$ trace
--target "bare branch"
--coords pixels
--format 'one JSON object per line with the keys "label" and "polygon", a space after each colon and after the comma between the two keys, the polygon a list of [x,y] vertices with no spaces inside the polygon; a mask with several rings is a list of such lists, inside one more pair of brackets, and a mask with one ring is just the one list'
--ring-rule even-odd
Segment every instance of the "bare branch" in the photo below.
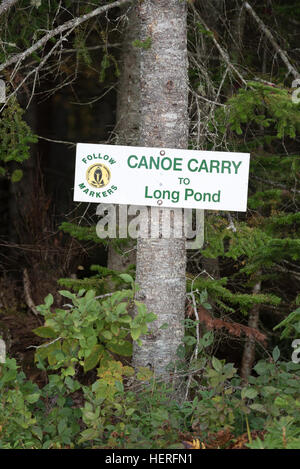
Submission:
{"label": "bare branch", "polygon": [[26,268],[23,271],[23,277],[24,293],[27,306],[28,306],[33,313],[34,313],[37,317],[39,314],[32,299],[30,292],[30,282],[28,272]]}
{"label": "bare branch", "polygon": [[[101,49],[112,48],[118,48],[122,46],[122,43],[111,43],[113,44],[106,43],[108,44],[103,44],[95,46],[85,47],[85,50],[89,51],[93,51]],[[65,49],[60,52],[64,54],[69,53],[77,53],[78,51],[78,49]],[[54,53],[56,54],[60,53],[58,52]]]}
{"label": "bare branch", "polygon": [[35,89],[37,76],[39,71],[44,65],[50,56],[52,55],[54,50],[60,45],[73,30],[74,29],[71,29],[62,37],[60,39],[52,48],[49,53],[45,56],[36,69],[29,73],[25,78],[23,81],[14,92],[15,94],[17,91],[28,78],[31,74],[33,72],[35,75],[31,96],[28,103],[27,104],[26,108],[28,108],[33,97]]}
{"label": "bare branch", "polygon": [[38,135],[38,138],[53,143],[63,144],[71,146],[76,146],[76,142],[72,142],[68,141],[57,140],[45,137]]}
{"label": "bare branch", "polygon": [[257,180],[275,187],[277,187],[287,191],[290,192],[297,194],[300,194],[300,190],[294,189],[295,188],[290,188],[285,185],[281,183],[272,181],[267,179],[262,178],[257,176],[251,175],[251,178]]}
{"label": "bare branch", "polygon": [[205,28],[210,34],[212,39],[220,54],[222,58],[227,65],[238,77],[242,83],[247,87],[247,83],[243,77],[237,69],[232,63],[230,60],[229,55],[226,50],[222,47],[216,39],[214,34],[206,24],[194,6],[193,4],[192,7],[195,13],[198,17]]}
{"label": "bare branch", "polygon": [[271,43],[273,47],[280,56],[287,68],[289,73],[291,73],[296,79],[300,76],[299,72],[294,68],[290,62],[288,57],[285,51],[281,49],[270,31],[256,13],[248,2],[244,2],[244,6],[249,13],[250,13],[257,23],[263,33],[264,33]]}
{"label": "bare branch", "polygon": [[18,0],[3,0],[0,6],[0,16],[4,13],[6,13],[12,6],[18,2]]}
{"label": "bare branch", "polygon": [[47,347],[60,340],[62,340],[62,337],[59,337],[55,339],[54,340],[44,344],[38,346],[34,346],[32,345],[28,347],[27,348],[27,349],[32,348],[38,349]]}
{"label": "bare branch", "polygon": [[13,55],[10,59],[7,60],[4,64],[0,65],[0,71],[15,63],[20,63],[34,52],[45,44],[52,38],[70,29],[75,28],[84,22],[109,10],[116,7],[120,7],[133,0],[119,0],[97,8],[89,13],[86,14],[68,21],[65,23],[50,31],[30,47],[21,53]]}
{"label": "bare branch", "polygon": [[233,218],[232,217],[230,213],[231,212],[225,212],[225,213],[227,217],[229,222],[229,226],[227,228],[228,230],[232,230],[235,233],[237,230],[234,224]]}

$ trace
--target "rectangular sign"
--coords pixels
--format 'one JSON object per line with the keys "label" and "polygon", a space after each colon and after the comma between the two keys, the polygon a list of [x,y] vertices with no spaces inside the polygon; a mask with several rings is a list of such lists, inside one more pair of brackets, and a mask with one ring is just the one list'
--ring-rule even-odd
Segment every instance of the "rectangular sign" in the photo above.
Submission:
{"label": "rectangular sign", "polygon": [[77,143],[74,195],[74,201],[85,202],[169,207],[176,208],[189,208],[232,211],[246,211],[247,207],[248,180],[250,155],[245,153],[205,151],[161,148],[149,148],[113,145],[91,144]]}

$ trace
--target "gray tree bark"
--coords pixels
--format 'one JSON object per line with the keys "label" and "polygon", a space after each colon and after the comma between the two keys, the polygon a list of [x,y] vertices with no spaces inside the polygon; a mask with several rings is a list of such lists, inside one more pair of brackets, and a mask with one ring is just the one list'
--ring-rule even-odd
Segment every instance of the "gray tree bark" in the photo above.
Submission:
{"label": "gray tree bark", "polygon": [[[139,139],[140,99],[139,100],[140,90],[139,84],[140,78],[140,48],[133,46],[133,41],[139,37],[139,19],[137,6],[131,6],[127,13],[127,24],[125,28],[122,48],[122,52],[117,100],[116,127],[116,144],[138,146]],[[123,255],[118,252],[110,245],[108,249],[108,256],[107,265],[109,269],[121,271],[125,269],[131,264],[136,264],[136,253],[135,242],[130,239],[125,249],[128,254]]]}
{"label": "gray tree bark", "polygon": [[139,85],[140,79],[140,48],[133,45],[133,41],[139,38],[140,23],[138,13],[138,7],[135,5],[130,7],[127,13],[127,24],[125,28],[122,49],[122,53],[120,69],[120,75],[117,99],[116,127],[117,139],[117,143],[121,145],[129,145],[136,146],[139,142],[139,126],[140,108],[139,101],[140,89]]}
{"label": "gray tree bark", "polygon": [[[141,40],[150,42],[150,47],[141,51],[141,91],[140,146],[157,147],[158,156],[161,148],[187,148],[188,140],[188,90],[187,59],[186,2],[179,0],[145,0],[140,4]],[[184,331],[182,322],[184,318],[185,300],[185,272],[186,262],[185,239],[181,237],[173,239],[151,238],[138,238],[137,249],[137,267],[136,280],[139,287],[137,298],[146,304],[148,311],[157,314],[157,320],[151,324],[151,333],[142,338],[143,346],[134,345],[133,363],[135,367],[150,366],[156,375],[166,374],[166,364],[176,359],[176,351],[182,340]],[[159,329],[163,323],[168,323],[168,329]]]}
{"label": "gray tree bark", "polygon": [[242,4],[241,7],[237,10],[235,19],[233,23],[231,34],[233,40],[231,50],[231,54],[236,64],[240,62],[242,55],[243,38],[245,25],[246,15],[246,10]]}

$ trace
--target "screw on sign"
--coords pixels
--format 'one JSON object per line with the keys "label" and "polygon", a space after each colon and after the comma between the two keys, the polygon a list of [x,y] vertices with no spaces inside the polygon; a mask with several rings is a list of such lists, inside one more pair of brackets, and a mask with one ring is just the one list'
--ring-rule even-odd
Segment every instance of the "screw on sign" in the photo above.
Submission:
{"label": "screw on sign", "polygon": [[250,155],[245,153],[208,151],[162,148],[158,148],[78,143],[76,151],[76,165],[74,187],[74,200],[80,202],[91,202],[98,203],[103,201],[110,204],[120,204],[146,206],[162,206],[166,208],[181,208],[206,210],[247,211],[247,201],[249,164]]}

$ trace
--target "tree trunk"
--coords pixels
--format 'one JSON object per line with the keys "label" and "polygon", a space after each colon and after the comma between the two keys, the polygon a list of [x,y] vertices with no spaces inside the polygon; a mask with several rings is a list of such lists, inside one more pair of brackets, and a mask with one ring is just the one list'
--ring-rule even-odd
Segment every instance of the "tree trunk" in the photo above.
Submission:
{"label": "tree trunk", "polygon": [[233,22],[231,34],[232,38],[231,55],[235,63],[238,64],[241,60],[242,56],[243,42],[243,38],[245,26],[246,15],[246,11],[243,5],[237,8],[236,16]]}
{"label": "tree trunk", "polygon": [[[244,347],[241,369],[241,376],[244,381],[248,381],[248,378],[251,373],[253,364],[255,359],[255,339],[252,335],[251,337],[247,337]],[[252,328],[258,329],[259,317],[259,313],[260,305],[254,305],[252,309],[249,314],[248,325],[251,329]],[[259,280],[255,285],[253,289],[253,294],[258,294],[261,290],[261,283]]]}
{"label": "tree trunk", "polygon": [[117,110],[116,119],[117,123],[115,131],[117,135],[116,144],[137,146],[139,139],[139,114],[140,108],[139,101],[140,89],[139,85],[140,79],[140,49],[132,44],[139,36],[139,26],[138,7],[132,6],[127,14],[127,24],[125,27],[122,49],[122,53],[120,69],[120,75],[117,99]]}
{"label": "tree trunk", "polygon": [[[144,0],[140,5],[141,33],[141,41],[145,41],[141,54],[141,95],[140,142],[141,146],[156,147],[158,156],[161,148],[187,148],[188,140],[188,92],[187,59],[186,2],[179,0]],[[142,338],[143,345],[139,347],[135,343],[133,361],[135,367],[150,366],[156,375],[166,374],[166,364],[176,359],[176,351],[182,340],[184,331],[182,322],[184,318],[185,300],[185,277],[186,255],[184,238],[166,239],[138,238],[137,249],[137,269],[136,280],[139,287],[137,298],[146,304],[148,311],[157,314],[157,320],[151,324],[151,333]],[[159,329],[164,322],[169,326],[165,329]]]}
{"label": "tree trunk", "polygon": [[[140,89],[139,85],[140,75],[140,49],[132,44],[139,36],[139,20],[138,11],[136,6],[132,6],[127,14],[127,24],[125,27],[123,45],[122,44],[121,70],[119,82],[117,99],[116,128],[116,144],[137,146],[139,139],[139,116],[140,106],[139,99]],[[125,251],[129,254],[123,255],[117,252],[111,244],[108,249],[108,256],[107,265],[109,269],[121,271],[125,269],[131,264],[136,264],[136,249],[134,240],[128,240]]]}

